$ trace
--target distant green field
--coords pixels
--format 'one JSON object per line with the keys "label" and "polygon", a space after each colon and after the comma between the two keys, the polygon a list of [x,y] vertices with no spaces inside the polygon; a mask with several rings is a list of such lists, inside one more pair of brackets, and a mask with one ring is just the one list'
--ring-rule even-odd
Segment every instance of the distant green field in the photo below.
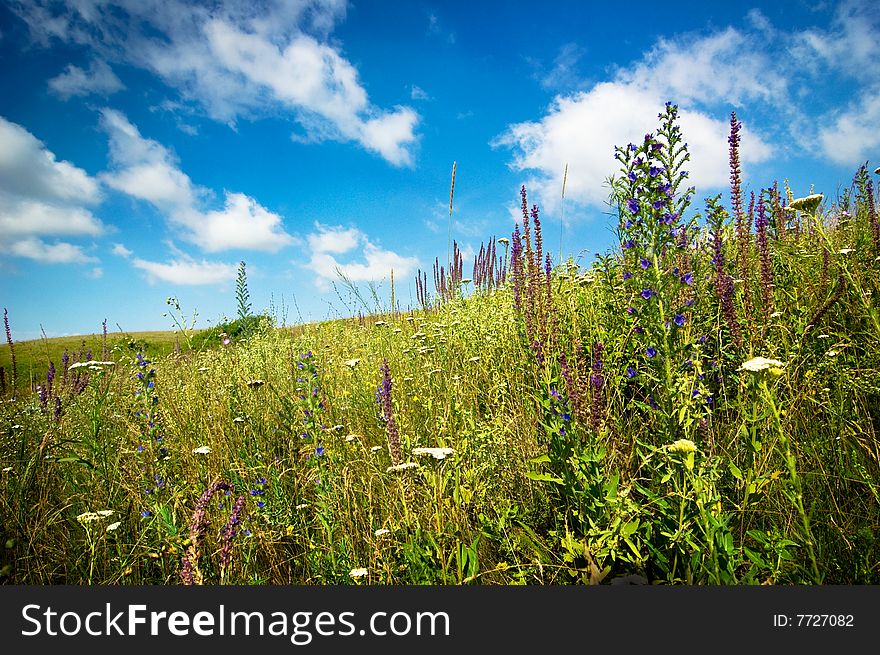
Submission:
{"label": "distant green field", "polygon": [[[100,360],[104,358],[104,347],[102,334],[91,334],[14,342],[16,365],[16,388],[31,388],[45,379],[50,361],[59,369],[65,351],[69,353],[72,362],[78,359],[82,361],[89,359],[87,352],[91,351],[91,359]],[[173,331],[145,331],[128,333],[108,333],[106,343],[107,355],[110,360],[117,360],[123,357],[133,357],[138,351],[152,359],[166,355],[174,350],[177,336]],[[4,343],[0,347],[0,366],[4,367],[7,384],[11,381],[11,352],[8,344]],[[186,349],[186,339],[180,339],[181,349]]]}

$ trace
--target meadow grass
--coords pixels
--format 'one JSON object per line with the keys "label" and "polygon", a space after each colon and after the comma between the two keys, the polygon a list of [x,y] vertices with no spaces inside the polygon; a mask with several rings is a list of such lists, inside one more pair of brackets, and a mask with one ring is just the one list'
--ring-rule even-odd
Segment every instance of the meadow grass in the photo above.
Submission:
{"label": "meadow grass", "polygon": [[[747,221],[758,228],[747,236],[717,200],[709,200],[698,221],[683,222],[686,193],[668,182],[681,164],[675,153],[674,110],[669,108],[657,136],[622,151],[615,189],[622,245],[583,270],[570,260],[549,268],[542,254],[539,215],[523,193],[523,231],[470,287],[454,271],[422,307],[278,329],[271,317],[254,318],[250,329],[230,338],[213,332],[192,348],[137,349],[121,343],[110,349],[110,363],[61,369],[57,354],[71,343],[16,344],[19,363],[52,360],[57,368],[50,390],[34,363],[23,369],[43,388],[6,395],[0,411],[0,573],[7,584],[143,584],[597,584],[633,574],[655,584],[876,584],[880,579],[880,447],[880,331],[876,303],[880,253],[873,193],[862,168],[852,189],[832,203],[804,204],[766,189]],[[170,342],[152,334],[150,344]]]}

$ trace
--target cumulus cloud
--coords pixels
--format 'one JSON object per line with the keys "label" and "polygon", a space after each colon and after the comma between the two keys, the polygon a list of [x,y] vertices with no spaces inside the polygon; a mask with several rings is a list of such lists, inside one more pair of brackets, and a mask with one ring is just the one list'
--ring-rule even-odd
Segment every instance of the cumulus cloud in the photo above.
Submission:
{"label": "cumulus cloud", "polygon": [[99,236],[106,228],[91,212],[89,206],[100,201],[99,183],[83,170],[66,161],[59,161],[54,153],[25,128],[0,117],[0,194],[0,253],[26,258],[45,263],[85,263],[97,260],[84,254],[82,247],[62,241],[47,243],[41,237],[68,237]]}
{"label": "cumulus cloud", "polygon": [[[335,23],[345,15],[345,0],[271,0],[257,4],[242,1],[210,6],[176,0],[162,2],[119,0],[99,4],[74,1],[37,0],[12,7],[28,25],[35,41],[46,44],[55,39],[88,47],[101,61],[116,61],[148,70],[178,92],[183,99],[201,106],[212,119],[230,123],[239,118],[286,111],[309,132],[309,138],[353,141],[398,166],[411,164],[410,146],[416,139],[417,114],[409,107],[384,109],[371,103],[357,70],[328,37]],[[375,119],[388,120],[396,127],[395,141],[378,141],[369,128]],[[70,71],[71,86],[88,76]]]}
{"label": "cumulus cloud", "polygon": [[[392,251],[383,249],[369,240],[366,234],[356,228],[346,228],[342,226],[328,226],[316,224],[316,231],[308,236],[307,241],[311,253],[310,260],[306,267],[316,273],[315,283],[320,290],[325,291],[330,288],[330,283],[340,279],[340,274],[352,282],[368,282],[388,278],[393,270],[398,279],[411,275],[418,267],[418,260],[413,257],[404,257]],[[360,261],[340,261],[339,255],[351,253],[360,247],[362,257]]]}
{"label": "cumulus cloud", "polygon": [[54,202],[94,203],[100,198],[98,183],[83,170],[66,161],[58,161],[54,153],[48,150],[45,145],[23,127],[0,117],[0,142],[3,146],[0,150],[0,189],[19,196]]}
{"label": "cumulus cloud", "polygon": [[[574,93],[556,95],[541,119],[511,125],[492,142],[513,151],[512,168],[530,173],[527,185],[538,194],[547,213],[559,213],[564,165],[569,166],[565,197],[580,205],[601,206],[608,196],[605,180],[616,169],[612,148],[639,139],[644,133],[656,130],[656,116],[668,99],[680,105],[680,121],[692,158],[687,168],[699,192],[727,186],[727,136],[730,111],[735,109],[745,124],[740,152],[747,178],[750,165],[799,151],[820,154],[840,164],[859,165],[880,145],[880,41],[876,38],[880,25],[880,11],[876,3],[848,0],[837,5],[828,30],[778,30],[758,9],[747,12],[743,28],[729,26],[704,33],[688,33],[660,39],[632,64],[615,70],[608,79]],[[856,84],[850,102],[841,107],[836,95],[819,92],[831,80]],[[764,126],[760,132],[749,128],[756,123]]]}
{"label": "cumulus cloud", "polygon": [[144,271],[149,283],[164,282],[177,285],[208,285],[226,282],[235,279],[237,272],[237,266],[233,264],[214,262],[204,260],[200,262],[184,257],[163,263],[150,261],[138,258],[132,260],[133,266]]}
{"label": "cumulus cloud", "polygon": [[94,94],[107,96],[121,90],[125,87],[106,62],[99,60],[93,60],[86,71],[74,65],[68,65],[64,72],[56,77],[49,80],[48,84],[50,89],[65,100],[73,96],[86,96]]}
{"label": "cumulus cloud", "polygon": [[[596,84],[588,90],[557,96],[542,119],[511,125],[492,144],[510,147],[514,153],[512,165],[515,169],[535,172],[527,185],[540,196],[544,209],[551,214],[557,212],[560,202],[564,170],[567,163],[566,198],[583,205],[601,206],[608,198],[607,177],[614,169],[614,147],[633,141],[656,129],[657,117],[667,98],[681,98],[680,123],[689,145],[691,182],[701,189],[722,187],[727,181],[727,118],[718,118],[699,103],[709,97],[714,102],[737,104],[745,99],[775,99],[785,93],[785,81],[780,79],[764,84],[755,83],[750,76],[760,67],[762,55],[751,56],[743,51],[743,36],[729,28],[720,33],[680,42],[662,40],[640,61],[630,68],[618,71],[613,80]],[[772,150],[760,135],[744,131],[741,158],[745,164],[766,160]]]}
{"label": "cumulus cloud", "polygon": [[93,263],[99,261],[95,258],[86,255],[80,246],[64,242],[59,242],[48,244],[42,240],[34,237],[30,237],[11,242],[6,249],[13,255],[29,259],[42,263],[51,264],[86,263]]}
{"label": "cumulus cloud", "polygon": [[154,140],[143,137],[124,115],[115,110],[106,109],[101,112],[101,125],[110,138],[110,170],[102,175],[102,180],[109,186],[131,196],[148,202],[164,213],[169,222],[181,230],[184,238],[209,252],[239,249],[275,252],[295,241],[285,230],[281,216],[269,211],[252,198],[244,194],[226,191],[223,209],[205,210],[211,195],[208,190],[194,185],[188,176],[180,169],[178,160],[168,149]]}

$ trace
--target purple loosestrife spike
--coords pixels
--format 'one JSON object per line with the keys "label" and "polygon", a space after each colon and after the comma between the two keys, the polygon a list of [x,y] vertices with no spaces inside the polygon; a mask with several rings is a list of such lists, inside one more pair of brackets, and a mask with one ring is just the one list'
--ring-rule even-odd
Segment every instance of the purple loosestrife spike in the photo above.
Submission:
{"label": "purple loosestrife spike", "polygon": [[875,254],[880,255],[880,220],[878,220],[877,212],[875,207],[873,183],[869,177],[865,184],[865,198],[867,207],[869,223],[873,247]]}
{"label": "purple loosestrife spike", "polygon": [[231,490],[232,486],[220,479],[207,488],[197,502],[192,518],[190,529],[190,543],[183,557],[181,574],[184,585],[200,585],[204,583],[203,575],[198,565],[199,554],[199,548],[207,533],[210,523],[207,512],[210,501],[217,492]]}
{"label": "purple loosestrife spike", "polygon": [[511,253],[511,269],[514,303],[514,308],[518,316],[522,316],[522,298],[524,282],[524,276],[522,256],[522,238],[519,229],[519,224],[517,223],[512,234]]}
{"label": "purple loosestrife spike", "polygon": [[232,549],[233,541],[237,533],[242,511],[245,505],[246,496],[240,495],[233,506],[230,516],[226,524],[221,530],[221,543],[220,560],[221,570],[225,574],[232,560]]}
{"label": "purple loosestrife spike", "polygon": [[392,397],[392,379],[389,365],[386,358],[380,370],[382,374],[381,391],[382,406],[392,463],[395,466],[399,465],[403,459],[400,442],[400,435],[394,419]]}

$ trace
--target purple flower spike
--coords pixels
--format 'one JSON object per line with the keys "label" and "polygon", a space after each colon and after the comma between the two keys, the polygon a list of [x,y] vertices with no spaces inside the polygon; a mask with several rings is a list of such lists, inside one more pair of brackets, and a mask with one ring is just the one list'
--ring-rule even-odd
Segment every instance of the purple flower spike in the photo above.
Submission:
{"label": "purple flower spike", "polygon": [[622,243],[622,247],[625,249],[631,249],[635,247],[635,243],[631,240],[627,240]]}

